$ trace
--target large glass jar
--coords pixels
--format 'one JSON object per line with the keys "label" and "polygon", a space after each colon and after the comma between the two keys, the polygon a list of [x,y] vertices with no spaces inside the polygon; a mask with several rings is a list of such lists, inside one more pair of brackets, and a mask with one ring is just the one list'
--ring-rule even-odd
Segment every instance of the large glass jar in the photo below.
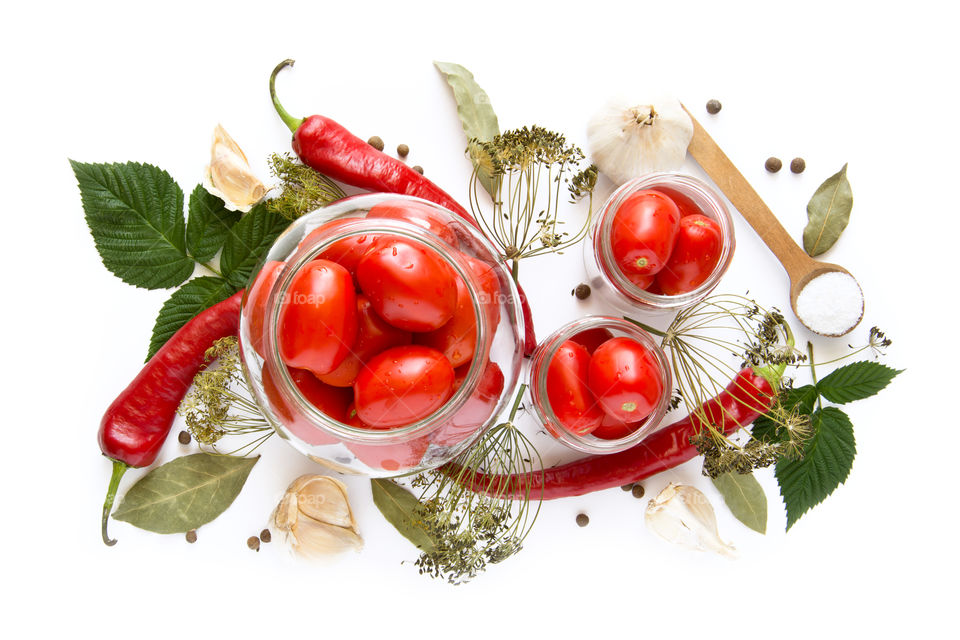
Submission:
{"label": "large glass jar", "polygon": [[[385,194],[352,197],[306,215],[294,222],[276,241],[247,290],[241,314],[241,350],[245,375],[257,403],[282,438],[313,460],[339,471],[382,477],[409,473],[443,464],[474,442],[487,427],[494,425],[518,386],[523,349],[523,318],[515,285],[494,247],[471,224],[442,207],[417,198]],[[299,272],[323,255],[326,259],[347,241],[356,246],[374,238],[405,243],[434,256],[457,275],[458,306],[464,298],[467,318],[472,308],[472,327],[475,331],[472,353],[457,353],[454,390],[448,400],[430,414],[411,423],[389,428],[371,428],[345,418],[338,409],[352,397],[352,385],[332,390],[309,371],[289,367],[282,356],[280,330],[284,307],[291,304],[291,285]],[[337,410],[323,410],[326,396],[339,405]],[[423,341],[418,333],[412,333],[414,344]]]}
{"label": "large glass jar", "polygon": [[[602,296],[609,305],[620,311],[628,313],[638,310],[649,312],[668,312],[687,307],[704,299],[717,285],[730,264],[735,250],[735,240],[733,222],[723,200],[711,187],[695,177],[673,173],[650,173],[625,183],[609,197],[593,220],[588,240],[583,243],[584,263],[591,288]],[[618,266],[614,254],[611,240],[613,221],[620,206],[629,198],[641,190],[657,190],[674,200],[683,215],[701,214],[715,221],[721,232],[720,251],[713,269],[703,282],[692,290],[674,295],[667,295],[639,287],[627,277]]]}

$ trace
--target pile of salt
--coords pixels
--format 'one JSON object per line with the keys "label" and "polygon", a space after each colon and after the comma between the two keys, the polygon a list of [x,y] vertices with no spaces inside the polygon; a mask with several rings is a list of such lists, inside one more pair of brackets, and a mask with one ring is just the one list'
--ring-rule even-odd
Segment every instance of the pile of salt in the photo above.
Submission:
{"label": "pile of salt", "polygon": [[814,278],[803,287],[796,300],[795,310],[802,323],[817,333],[827,336],[838,336],[846,333],[858,324],[863,314],[864,304],[863,294],[856,280],[845,272],[828,272]]}

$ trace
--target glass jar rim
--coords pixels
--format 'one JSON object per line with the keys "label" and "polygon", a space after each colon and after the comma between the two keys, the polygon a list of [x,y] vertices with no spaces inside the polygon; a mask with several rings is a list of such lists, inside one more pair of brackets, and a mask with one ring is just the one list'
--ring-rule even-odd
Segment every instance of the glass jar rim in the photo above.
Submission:
{"label": "glass jar rim", "polygon": [[[567,446],[585,453],[596,454],[609,454],[625,450],[635,445],[659,428],[667,409],[673,384],[673,378],[669,362],[663,350],[649,332],[625,319],[610,316],[590,315],[563,325],[539,344],[531,359],[529,381],[534,409],[545,423],[549,423],[563,435],[556,438]],[[546,385],[546,369],[563,343],[584,331],[599,328],[614,329],[640,341],[654,356],[659,366],[663,388],[663,393],[653,410],[638,428],[622,438],[607,440],[588,435],[581,436],[565,428],[554,412],[549,400]]]}

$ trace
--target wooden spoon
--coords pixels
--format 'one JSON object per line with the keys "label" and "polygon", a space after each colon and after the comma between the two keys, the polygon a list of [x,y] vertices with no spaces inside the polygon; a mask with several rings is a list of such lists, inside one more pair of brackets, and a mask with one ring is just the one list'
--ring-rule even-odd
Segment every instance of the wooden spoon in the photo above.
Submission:
{"label": "wooden spoon", "polygon": [[815,333],[831,336],[845,335],[858,325],[862,316],[862,291],[861,293],[861,316],[849,328],[838,333],[832,333],[807,325],[797,313],[797,300],[803,288],[815,278],[830,272],[838,272],[853,277],[847,270],[838,265],[817,261],[807,255],[795,242],[744,177],[694,117],[690,115],[694,128],[693,137],[688,147],[689,152],[756,232],[784,267],[791,282],[790,294],[791,306],[802,323]]}

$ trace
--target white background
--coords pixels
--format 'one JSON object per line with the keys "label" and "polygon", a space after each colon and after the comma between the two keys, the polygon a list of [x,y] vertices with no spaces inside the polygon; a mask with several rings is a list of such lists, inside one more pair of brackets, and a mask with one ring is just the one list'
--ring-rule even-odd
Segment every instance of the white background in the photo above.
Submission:
{"label": "white background", "polygon": [[[871,632],[946,634],[956,589],[955,393],[953,389],[956,198],[956,37],[938,3],[736,3],[708,2],[555,3],[534,9],[514,3],[348,5],[232,2],[215,9],[204,3],[19,3],[6,9],[0,52],[3,87],[2,147],[4,296],[2,385],[6,419],[2,473],[5,600],[0,625],[26,633],[88,629],[109,637],[202,637],[230,627],[234,637],[367,636],[564,637],[615,630],[633,637],[791,637]],[[856,203],[848,231],[826,258],[850,268],[866,291],[867,317],[850,340],[861,344],[876,323],[894,339],[885,362],[908,371],[877,398],[848,407],[857,434],[858,456],[847,484],[787,533],[772,472],[759,473],[771,503],[768,534],[761,537],[734,521],[695,463],[644,483],[650,497],[672,479],[698,485],[718,507],[721,534],[741,551],[737,561],[677,549],[653,537],[643,525],[641,502],[618,490],[546,504],[524,552],[457,589],[417,575],[414,549],[375,512],[365,480],[347,479],[367,549],[324,567],[298,562],[273,543],[257,554],[246,549],[290,479],[317,468],[277,440],[269,442],[242,495],[222,518],[201,529],[196,545],[111,522],[118,545],[108,549],[99,541],[98,518],[110,468],[94,441],[102,410],[139,370],[156,312],[169,294],[126,286],[103,268],[88,232],[67,158],[90,162],[138,160],[163,166],[189,192],[200,179],[213,126],[219,122],[239,141],[265,180],[267,154],[288,149],[289,134],[268,102],[267,78],[275,63],[290,56],[298,61],[278,82],[288,111],[331,115],[363,138],[380,134],[390,150],[403,141],[430,178],[463,200],[469,168],[452,96],[431,60],[457,61],[471,69],[489,94],[504,129],[536,122],[584,144],[587,117],[610,95],[670,92],[687,103],[796,238],[805,223],[805,203],[820,182],[847,162]],[[583,275],[578,250],[561,257],[533,259],[521,269],[542,337],[567,320],[603,308],[574,301],[568,293]],[[736,215],[738,250],[720,291],[751,294],[765,304],[787,307],[787,278],[750,229]],[[769,155],[806,158],[806,173],[767,175],[762,163]],[[702,105],[715,96],[725,105],[718,116],[707,116]],[[185,452],[172,437],[161,461]],[[846,347],[819,340],[823,357]],[[592,518],[586,530],[573,523],[581,510]]]}

